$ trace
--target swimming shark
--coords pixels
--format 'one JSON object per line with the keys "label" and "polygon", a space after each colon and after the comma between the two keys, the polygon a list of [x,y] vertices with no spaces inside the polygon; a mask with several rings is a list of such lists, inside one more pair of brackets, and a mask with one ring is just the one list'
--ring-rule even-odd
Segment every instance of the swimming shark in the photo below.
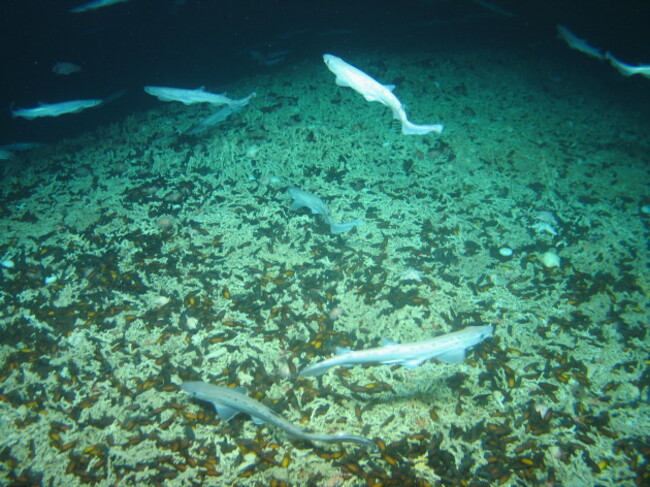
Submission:
{"label": "swimming shark", "polygon": [[357,364],[399,364],[409,368],[413,368],[430,359],[435,358],[447,363],[460,363],[464,360],[466,349],[480,343],[492,335],[494,327],[488,326],[471,326],[460,330],[439,336],[428,340],[411,343],[400,344],[384,339],[384,346],[365,350],[353,351],[343,348],[337,347],[335,356],[307,367],[300,372],[300,377],[321,375],[331,367],[339,365],[351,366]]}
{"label": "swimming shark", "polygon": [[556,25],[558,37],[565,41],[569,47],[589,56],[602,60],[605,58],[601,50],[592,46],[585,40],[578,37],[566,27],[560,24]]}
{"label": "swimming shark", "polygon": [[96,9],[109,6],[115,4],[125,2],[130,0],[94,0],[85,4],[69,9],[69,12],[74,13],[79,13]]}
{"label": "swimming shark", "polygon": [[41,104],[32,108],[19,108],[11,111],[13,117],[19,117],[31,120],[44,117],[57,117],[64,114],[73,113],[77,113],[88,108],[97,106],[104,101],[101,99],[83,99],[81,100],[75,100],[51,104]]}
{"label": "swimming shark", "polygon": [[356,219],[348,222],[336,223],[332,216],[329,208],[323,200],[311,193],[295,187],[291,187],[286,191],[293,200],[291,207],[294,211],[303,208],[309,208],[313,214],[323,215],[323,218],[330,227],[330,232],[334,234],[338,234],[346,232],[363,223],[362,220]]}
{"label": "swimming shark", "polygon": [[208,103],[218,107],[220,105],[243,106],[247,105],[252,98],[256,96],[255,92],[244,98],[236,100],[231,99],[222,94],[217,94],[208,92],[202,87],[193,90],[187,89],[152,86],[145,86],[144,91],[162,101],[177,101],[187,105],[198,103]]}
{"label": "swimming shark", "polygon": [[638,74],[645,77],[650,78],[650,65],[641,65],[635,66],[627,64],[619,60],[613,56],[610,52],[606,52],[605,57],[622,75],[627,76],[632,76]]}
{"label": "swimming shark", "polygon": [[394,85],[383,85],[362,71],[346,62],[342,59],[331,54],[323,54],[323,60],[328,68],[336,77],[336,84],[343,87],[349,87],[361,94],[369,102],[376,101],[390,108],[393,114],[394,118],[400,120],[402,127],[402,133],[413,135],[422,135],[430,132],[441,133],[443,129],[443,124],[419,125],[414,124],[408,120],[405,110],[398,98],[393,93]]}
{"label": "swimming shark", "polygon": [[310,441],[335,442],[353,442],[377,449],[377,445],[370,439],[363,437],[340,432],[330,435],[310,433],[285,419],[263,404],[250,398],[244,388],[229,388],[198,381],[190,381],[181,384],[181,389],[197,399],[212,403],[221,419],[227,422],[240,412],[249,415],[255,424],[259,425],[267,423],[275,426],[283,430],[291,436]]}

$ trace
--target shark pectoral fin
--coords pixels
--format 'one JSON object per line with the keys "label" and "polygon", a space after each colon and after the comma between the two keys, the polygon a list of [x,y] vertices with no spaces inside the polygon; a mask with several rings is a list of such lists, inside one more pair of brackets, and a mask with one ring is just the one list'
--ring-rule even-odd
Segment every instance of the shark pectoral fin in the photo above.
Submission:
{"label": "shark pectoral fin", "polygon": [[344,78],[339,76],[336,76],[335,82],[338,86],[345,87],[351,87],[351,86],[348,81]]}
{"label": "shark pectoral fin", "polygon": [[455,364],[462,363],[465,358],[465,353],[464,349],[456,349],[437,356],[436,358],[441,361],[447,363]]}
{"label": "shark pectoral fin", "polygon": [[257,417],[253,416],[251,416],[251,418],[254,423],[255,424],[259,426],[266,424],[263,420]]}
{"label": "shark pectoral fin", "polygon": [[398,343],[390,339],[386,338],[382,338],[382,346],[384,346],[397,345]]}
{"label": "shark pectoral fin", "polygon": [[233,417],[239,413],[239,411],[217,403],[213,402],[216,411],[220,418],[225,422],[230,421]]}
{"label": "shark pectoral fin", "polygon": [[403,362],[402,365],[407,368],[410,369],[414,368],[420,365],[421,365],[424,360],[418,359],[414,359],[416,360],[406,361],[408,362]]}
{"label": "shark pectoral fin", "polygon": [[391,85],[384,85],[385,88],[392,92],[395,88],[395,85],[389,84]]}

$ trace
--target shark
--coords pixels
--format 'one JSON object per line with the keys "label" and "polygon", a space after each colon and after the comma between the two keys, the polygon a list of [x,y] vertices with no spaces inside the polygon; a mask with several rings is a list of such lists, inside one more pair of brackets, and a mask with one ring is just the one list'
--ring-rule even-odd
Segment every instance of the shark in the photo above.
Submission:
{"label": "shark", "polygon": [[565,41],[569,47],[589,56],[602,60],[605,58],[601,50],[592,46],[585,40],[578,37],[565,26],[558,24],[557,27],[558,37]]}
{"label": "shark", "polygon": [[385,339],[382,347],[356,351],[337,347],[335,356],[307,367],[300,372],[300,377],[317,376],[324,374],[330,368],[338,365],[351,366],[357,364],[399,364],[411,368],[417,367],[423,362],[434,358],[447,363],[461,363],[465,357],[465,350],[482,342],[493,335],[493,326],[470,326],[460,330],[423,341],[401,344]]}
{"label": "shark", "polygon": [[619,60],[613,56],[610,52],[606,52],[605,57],[610,63],[614,67],[624,76],[632,76],[638,74],[647,78],[650,78],[650,65],[640,65],[636,66],[630,65]]}
{"label": "shark", "polygon": [[144,91],[162,101],[177,101],[187,105],[198,103],[207,103],[215,106],[226,105],[230,105],[234,107],[242,107],[248,104],[251,99],[256,96],[255,91],[243,99],[234,100],[227,97],[223,94],[217,94],[208,92],[202,87],[193,90],[177,88],[153,86],[145,86]]}
{"label": "shark", "polygon": [[407,115],[403,106],[399,100],[393,93],[394,85],[383,85],[364,72],[349,64],[339,57],[331,54],[324,54],[323,59],[327,67],[336,77],[335,81],[337,85],[350,88],[364,96],[365,99],[370,102],[376,101],[390,108],[393,114],[394,118],[400,121],[402,125],[402,133],[409,135],[423,135],[431,132],[440,133],[443,131],[443,124],[418,125],[413,123],[408,120]]}
{"label": "shark", "polygon": [[306,431],[287,420],[263,404],[249,397],[244,389],[240,387],[234,388],[229,388],[198,381],[191,381],[180,384],[181,389],[197,399],[211,403],[222,420],[227,422],[237,414],[242,413],[250,416],[256,425],[270,424],[283,430],[292,437],[310,441],[333,442],[351,442],[377,449],[377,445],[369,438],[340,432],[330,435],[311,433]]}
{"label": "shark", "polygon": [[315,195],[307,191],[294,187],[290,187],[287,192],[293,201],[291,206],[291,210],[299,210],[302,208],[309,208],[313,214],[321,215],[325,221],[330,227],[331,234],[338,234],[346,232],[363,223],[362,220],[358,219],[340,223],[336,223],[332,216],[329,208],[325,202]]}
{"label": "shark", "polygon": [[69,9],[69,12],[74,13],[79,13],[97,9],[109,6],[115,4],[129,1],[131,0],[94,0],[85,4]]}
{"label": "shark", "polygon": [[11,111],[13,117],[18,117],[30,120],[45,117],[57,117],[61,115],[72,113],[77,113],[89,108],[97,106],[104,102],[102,99],[81,99],[62,102],[51,104],[41,104],[32,108],[19,108]]}

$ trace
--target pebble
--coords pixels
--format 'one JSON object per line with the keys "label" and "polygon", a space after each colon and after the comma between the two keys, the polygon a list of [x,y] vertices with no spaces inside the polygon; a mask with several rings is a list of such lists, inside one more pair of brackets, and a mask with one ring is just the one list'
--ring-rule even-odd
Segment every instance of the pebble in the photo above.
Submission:
{"label": "pebble", "polygon": [[49,285],[55,283],[57,280],[58,279],[56,275],[52,275],[44,278],[44,284]]}
{"label": "pebble", "polygon": [[508,257],[512,256],[514,253],[514,252],[511,248],[505,247],[499,249],[499,253],[501,256]]}
{"label": "pebble", "polygon": [[544,266],[548,268],[560,267],[560,258],[555,252],[548,251],[541,255],[540,259]]}

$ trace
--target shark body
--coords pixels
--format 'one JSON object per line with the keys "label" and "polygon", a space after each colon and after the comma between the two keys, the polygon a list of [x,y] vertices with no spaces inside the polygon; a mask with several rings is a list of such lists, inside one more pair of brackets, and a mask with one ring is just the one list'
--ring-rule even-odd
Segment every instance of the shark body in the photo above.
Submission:
{"label": "shark body", "polygon": [[332,216],[329,208],[323,200],[311,193],[295,187],[290,187],[287,192],[293,200],[291,207],[294,211],[303,208],[309,208],[313,214],[322,215],[327,224],[330,226],[331,233],[338,234],[346,232],[363,223],[362,220],[356,219],[348,222],[336,223]]}
{"label": "shark body", "polygon": [[614,67],[624,76],[632,76],[638,74],[647,78],[650,78],[650,65],[640,65],[636,66],[630,65],[621,61],[616,58],[609,52],[605,53],[605,57],[610,63]]}
{"label": "shark body", "polygon": [[601,50],[588,44],[587,41],[578,37],[565,26],[559,24],[556,26],[559,37],[566,42],[569,47],[589,56],[602,60],[604,59],[604,55]]}
{"label": "shark body", "polygon": [[243,388],[228,388],[214,385],[203,382],[185,382],[181,385],[181,389],[200,400],[212,403],[220,417],[224,421],[228,421],[237,414],[243,413],[251,417],[257,425],[267,423],[273,425],[283,430],[291,436],[310,441],[335,442],[351,442],[361,444],[376,449],[376,444],[370,439],[363,437],[340,432],[332,435],[324,435],[307,432],[285,419],[263,404],[250,398]]}
{"label": "shark body", "polygon": [[425,361],[434,358],[449,363],[459,363],[464,360],[466,349],[480,343],[492,335],[494,329],[490,326],[471,326],[463,329],[427,340],[412,343],[400,344],[392,342],[386,340],[384,346],[370,349],[355,351],[339,348],[335,356],[307,367],[299,373],[301,377],[322,375],[325,371],[334,366],[342,365],[349,366],[357,364],[400,364],[410,368],[418,366]]}
{"label": "shark body", "polygon": [[224,94],[217,94],[208,92],[202,87],[194,90],[177,88],[150,86],[145,86],[144,91],[162,101],[176,101],[188,105],[198,103],[207,103],[214,106],[227,105],[238,107],[243,107],[256,95],[255,92],[244,98],[237,100],[230,99]]}
{"label": "shark body", "polygon": [[393,93],[394,86],[390,85],[383,85],[359,69],[347,63],[340,58],[331,54],[324,54],[323,59],[328,68],[336,77],[336,84],[343,87],[349,87],[361,94],[368,102],[376,101],[390,108],[393,114],[394,118],[399,120],[402,125],[402,132],[405,134],[416,135],[422,135],[430,132],[441,133],[443,129],[443,125],[439,124],[423,125],[416,125],[409,121],[403,106],[399,100]]}
{"label": "shark body", "polygon": [[24,118],[30,120],[45,117],[57,117],[64,114],[77,113],[88,108],[95,107],[104,101],[100,99],[83,99],[81,100],[75,100],[51,104],[40,104],[39,106],[31,108],[19,108],[12,111],[12,116]]}

